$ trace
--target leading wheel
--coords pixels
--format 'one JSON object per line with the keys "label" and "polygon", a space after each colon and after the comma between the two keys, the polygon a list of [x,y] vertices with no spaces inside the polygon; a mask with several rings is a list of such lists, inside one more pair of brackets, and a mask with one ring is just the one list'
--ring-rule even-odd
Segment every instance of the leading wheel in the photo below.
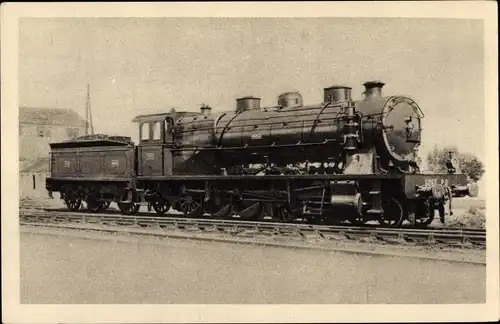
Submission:
{"label": "leading wheel", "polygon": [[431,224],[434,218],[434,209],[431,202],[427,201],[425,201],[420,207],[417,212],[415,222],[415,226],[423,228],[426,227]]}
{"label": "leading wheel", "polygon": [[383,202],[382,207],[383,205],[383,215],[379,219],[379,224],[389,227],[398,227],[402,224],[404,216],[404,211],[403,207],[399,201],[395,198],[391,198]]}

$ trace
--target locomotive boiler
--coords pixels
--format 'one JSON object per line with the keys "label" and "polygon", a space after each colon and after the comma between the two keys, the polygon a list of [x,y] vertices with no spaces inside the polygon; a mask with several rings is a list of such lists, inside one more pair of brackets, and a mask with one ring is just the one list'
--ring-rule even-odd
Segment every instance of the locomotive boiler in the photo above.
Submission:
{"label": "locomotive boiler", "polygon": [[[184,116],[166,122],[166,138],[173,146],[175,174],[217,174],[222,167],[232,173],[240,173],[241,169],[253,164],[271,164],[282,167],[307,161],[332,165],[332,169],[337,169],[342,173],[377,173],[397,169],[403,172],[419,171],[415,161],[416,151],[420,143],[422,111],[412,99],[401,96],[382,97],[383,82],[366,82],[365,99],[358,101],[351,101],[351,88],[343,86],[336,86],[324,89],[324,103],[304,107],[301,95],[295,92],[282,94],[278,99],[278,106],[261,108],[259,98],[253,97],[238,98],[235,110],[218,114],[210,114],[210,107],[203,107],[201,114]],[[151,120],[151,116],[139,116],[134,120],[141,123],[142,137],[150,128],[150,121],[160,134],[161,120]],[[161,167],[151,162],[142,174],[162,174]],[[346,164],[347,168],[339,167]]]}
{"label": "locomotive boiler", "polygon": [[[47,179],[47,190],[64,192],[63,196],[88,201],[88,186],[92,184],[93,199],[103,203],[118,202],[123,212],[132,213],[142,204],[147,204],[163,215],[171,207],[183,212],[186,216],[235,217],[252,220],[259,219],[324,222],[347,220],[354,223],[376,220],[385,225],[400,226],[405,219],[415,224],[427,225],[431,222],[436,209],[443,221],[445,213],[445,203],[454,197],[477,194],[477,187],[468,184],[466,176],[451,171],[445,174],[420,174],[417,151],[421,143],[422,123],[424,115],[415,101],[405,96],[383,96],[382,91],[384,83],[377,81],[365,82],[364,98],[353,101],[350,86],[334,86],[324,89],[322,103],[304,106],[302,96],[296,92],[288,92],[279,96],[275,106],[261,107],[260,98],[250,96],[237,99],[235,108],[229,111],[216,112],[204,104],[199,112],[171,112],[160,114],[136,116],[133,121],[138,123],[140,143],[135,147],[133,176],[125,183],[100,175],[100,179],[92,179],[77,170],[71,179],[63,174],[56,174]],[[102,143],[92,149],[104,152],[110,148]],[[78,140],[64,145],[79,147]]]}

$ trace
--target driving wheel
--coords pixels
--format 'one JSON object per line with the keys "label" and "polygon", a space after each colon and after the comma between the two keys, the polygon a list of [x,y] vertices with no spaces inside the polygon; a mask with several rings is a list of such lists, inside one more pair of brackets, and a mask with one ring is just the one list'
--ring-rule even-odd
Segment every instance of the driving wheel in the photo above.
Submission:
{"label": "driving wheel", "polygon": [[180,197],[178,201],[178,205],[179,211],[181,211],[185,216],[190,217],[199,217],[201,214],[202,206],[201,202],[190,195],[184,195]]}
{"label": "driving wheel", "polygon": [[126,215],[132,215],[136,214],[139,210],[140,209],[140,205],[139,204],[131,203],[118,203],[118,206],[121,212]]}

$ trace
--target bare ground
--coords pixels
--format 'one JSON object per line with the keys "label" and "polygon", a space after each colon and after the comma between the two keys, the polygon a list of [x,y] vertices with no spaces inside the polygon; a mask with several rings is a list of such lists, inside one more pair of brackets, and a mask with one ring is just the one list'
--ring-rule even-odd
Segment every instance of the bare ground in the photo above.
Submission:
{"label": "bare ground", "polygon": [[21,233],[21,293],[22,303],[203,303],[436,303],[481,303],[485,301],[485,266],[468,264],[440,262],[419,259],[357,255],[351,254],[249,246],[128,236],[125,240],[120,236],[87,233],[83,235],[55,230],[49,235],[32,231]]}

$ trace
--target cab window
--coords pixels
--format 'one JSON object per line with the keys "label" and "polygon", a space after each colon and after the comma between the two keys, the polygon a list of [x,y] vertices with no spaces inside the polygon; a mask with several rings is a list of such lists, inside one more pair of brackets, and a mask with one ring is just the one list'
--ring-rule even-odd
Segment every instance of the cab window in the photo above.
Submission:
{"label": "cab window", "polygon": [[161,123],[160,121],[153,123],[152,133],[153,131],[152,138],[154,140],[161,140],[161,134],[162,136],[161,129]]}
{"label": "cab window", "polygon": [[168,117],[164,120],[164,141],[168,143],[169,143],[173,141],[173,122],[172,118]]}
{"label": "cab window", "polygon": [[167,119],[165,121],[164,119],[164,124],[165,136],[166,134],[165,139],[170,131],[169,123]]}
{"label": "cab window", "polygon": [[141,140],[149,140],[150,135],[149,132],[149,123],[143,123],[141,126]]}

